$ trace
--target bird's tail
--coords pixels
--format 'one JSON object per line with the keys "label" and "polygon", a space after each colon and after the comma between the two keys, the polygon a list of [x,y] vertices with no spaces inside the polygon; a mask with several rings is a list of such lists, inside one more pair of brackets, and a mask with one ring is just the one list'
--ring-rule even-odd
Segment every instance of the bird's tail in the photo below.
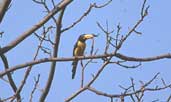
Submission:
{"label": "bird's tail", "polygon": [[73,60],[72,66],[73,64],[72,73],[72,79],[74,79],[75,75],[78,62],[78,60],[74,61]]}

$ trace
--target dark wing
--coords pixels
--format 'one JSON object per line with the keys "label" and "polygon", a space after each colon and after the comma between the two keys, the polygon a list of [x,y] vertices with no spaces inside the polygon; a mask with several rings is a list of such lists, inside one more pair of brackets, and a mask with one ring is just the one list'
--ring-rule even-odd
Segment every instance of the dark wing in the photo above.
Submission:
{"label": "dark wing", "polygon": [[[75,75],[78,62],[78,60],[76,60],[72,62],[72,67],[73,65],[72,72],[72,79],[74,79]],[[77,50],[77,41],[76,44],[74,46],[73,52],[73,56],[76,56],[75,53],[76,48]]]}
{"label": "dark wing", "polygon": [[75,56],[75,53],[74,53],[77,47],[77,41],[76,44],[74,46],[73,52],[73,56]]}

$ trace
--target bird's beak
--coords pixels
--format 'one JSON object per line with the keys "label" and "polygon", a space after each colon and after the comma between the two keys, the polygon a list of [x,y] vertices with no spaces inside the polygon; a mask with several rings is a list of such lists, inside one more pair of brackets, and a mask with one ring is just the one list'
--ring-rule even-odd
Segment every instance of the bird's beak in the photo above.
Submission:
{"label": "bird's beak", "polygon": [[97,37],[97,35],[93,34],[86,34],[85,37],[87,39],[91,39],[95,37]]}
{"label": "bird's beak", "polygon": [[94,37],[98,37],[98,35],[92,34]]}

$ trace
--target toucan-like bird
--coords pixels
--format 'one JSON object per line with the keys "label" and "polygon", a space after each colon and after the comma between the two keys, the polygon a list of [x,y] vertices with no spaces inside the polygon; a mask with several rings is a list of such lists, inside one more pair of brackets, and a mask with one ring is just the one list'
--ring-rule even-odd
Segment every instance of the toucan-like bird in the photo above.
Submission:
{"label": "toucan-like bird", "polygon": [[[80,35],[74,47],[73,52],[73,56],[83,56],[85,48],[86,48],[86,43],[84,42],[88,39],[91,39],[95,37],[97,37],[97,35],[91,34],[84,34]],[[72,79],[74,79],[75,75],[78,62],[77,58],[76,60],[73,61],[72,66],[73,64],[72,73]]]}

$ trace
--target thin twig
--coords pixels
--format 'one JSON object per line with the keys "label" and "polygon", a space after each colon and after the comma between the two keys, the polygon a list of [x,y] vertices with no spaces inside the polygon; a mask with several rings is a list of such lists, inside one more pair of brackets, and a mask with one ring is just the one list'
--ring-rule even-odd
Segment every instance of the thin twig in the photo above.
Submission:
{"label": "thin twig", "polygon": [[39,82],[40,76],[40,74],[38,74],[37,79],[35,77],[35,82],[33,90],[31,92],[29,102],[32,102],[34,92],[35,92]]}
{"label": "thin twig", "polygon": [[104,4],[100,5],[96,5],[96,3],[92,4],[91,3],[88,9],[87,9],[79,19],[74,22],[69,26],[61,30],[61,32],[64,32],[72,28],[76,25],[84,19],[82,18],[84,18],[90,13],[93,8],[102,8],[106,6],[111,3],[112,0],[110,0]]}

